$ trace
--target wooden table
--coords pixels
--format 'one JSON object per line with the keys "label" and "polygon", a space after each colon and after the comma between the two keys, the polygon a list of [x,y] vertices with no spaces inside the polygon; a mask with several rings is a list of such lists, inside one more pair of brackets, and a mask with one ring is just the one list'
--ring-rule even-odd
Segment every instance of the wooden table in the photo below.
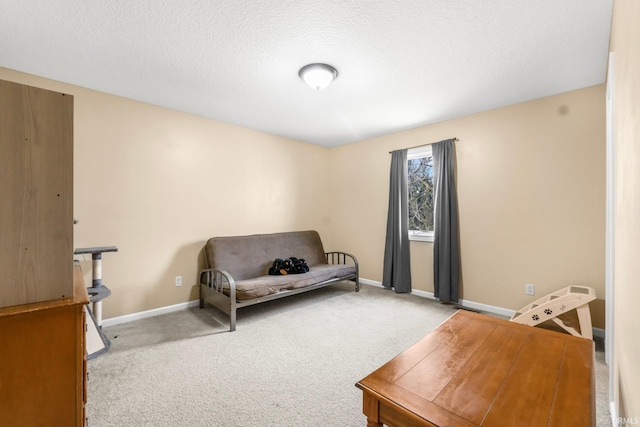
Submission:
{"label": "wooden table", "polygon": [[368,427],[387,425],[396,426],[595,426],[595,398],[594,345],[593,341],[561,333],[519,324],[463,310],[459,310],[430,334],[356,384],[363,392],[363,412],[367,417]]}

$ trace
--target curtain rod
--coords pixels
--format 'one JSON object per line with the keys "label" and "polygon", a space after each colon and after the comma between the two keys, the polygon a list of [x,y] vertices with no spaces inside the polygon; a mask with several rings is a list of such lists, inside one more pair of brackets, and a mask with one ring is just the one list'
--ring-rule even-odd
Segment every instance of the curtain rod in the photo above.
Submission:
{"label": "curtain rod", "polygon": [[[431,145],[437,142],[433,142],[431,143],[427,143],[414,146],[405,148],[406,149],[408,150],[409,149],[421,147],[427,145]],[[459,139],[454,137],[449,139],[453,139],[454,143],[455,141],[459,141]],[[388,152],[391,154],[393,151]],[[438,142],[440,142],[439,140]]]}

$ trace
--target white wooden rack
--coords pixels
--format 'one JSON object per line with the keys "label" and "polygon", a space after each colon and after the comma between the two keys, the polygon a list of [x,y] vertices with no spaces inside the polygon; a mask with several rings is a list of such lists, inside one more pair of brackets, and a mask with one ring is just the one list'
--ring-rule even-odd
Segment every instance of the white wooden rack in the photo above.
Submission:
{"label": "white wooden rack", "polygon": [[[572,335],[589,339],[593,339],[591,317],[588,303],[596,299],[595,289],[589,287],[573,285],[547,295],[522,308],[511,317],[511,321],[531,326],[535,326],[550,320]],[[577,313],[580,332],[557,317],[562,314],[567,313],[575,309]]]}

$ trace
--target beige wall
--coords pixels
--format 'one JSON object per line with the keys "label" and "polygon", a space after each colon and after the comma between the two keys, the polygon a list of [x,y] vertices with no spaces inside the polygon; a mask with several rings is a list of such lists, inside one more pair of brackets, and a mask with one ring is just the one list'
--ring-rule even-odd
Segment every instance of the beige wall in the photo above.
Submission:
{"label": "beige wall", "polygon": [[[581,284],[594,287],[600,300],[592,305],[594,326],[604,328],[605,174],[605,86],[593,87],[397,133],[332,149],[330,154],[333,204],[331,235],[336,247],[343,247],[357,255],[361,264],[362,277],[381,282],[387,209],[390,151],[456,137],[457,179],[461,231],[462,299],[515,310],[551,292],[572,284]],[[431,243],[411,242],[413,288],[433,292]],[[525,296],[525,283],[536,284],[536,297]]]}
{"label": "beige wall", "polygon": [[[323,148],[137,102],[0,68],[0,79],[41,87],[74,95],[75,107],[74,215],[80,221],[74,228],[74,247],[117,245],[119,253],[108,253],[103,256],[104,283],[112,290],[112,295],[103,302],[103,318],[108,318],[185,302],[197,298],[196,280],[199,254],[207,238],[213,236],[309,229],[318,229],[322,235],[327,234],[330,210],[326,181],[318,178],[327,176],[329,149]],[[91,263],[83,262],[84,275],[90,280]],[[174,276],[183,276],[183,288],[174,287]]]}
{"label": "beige wall", "polygon": [[615,0],[614,5],[611,50],[615,54],[614,93],[614,119],[616,160],[615,229],[614,364],[614,401],[618,402],[619,416],[640,420],[640,336],[637,312],[640,301],[640,222],[640,44],[640,2],[633,0]]}
{"label": "beige wall", "polygon": [[[75,226],[75,247],[118,245],[120,252],[104,255],[104,278],[113,293],[104,303],[104,319],[188,301],[198,297],[195,286],[200,251],[208,236],[318,228],[328,249],[340,249],[354,254],[360,259],[362,278],[381,281],[386,213],[390,150],[456,137],[462,254],[463,299],[515,310],[534,300],[524,294],[524,283],[536,284],[536,298],[575,282],[595,287],[599,298],[604,298],[604,86],[598,86],[348,145],[331,150],[270,135],[0,68],[0,78],[73,94],[75,98],[75,215],[81,222]],[[432,244],[422,242],[411,243],[414,289],[432,291]],[[594,326],[604,327],[602,304],[594,304]],[[183,275],[184,286],[176,289],[173,277]],[[83,265],[88,278],[90,262]]]}

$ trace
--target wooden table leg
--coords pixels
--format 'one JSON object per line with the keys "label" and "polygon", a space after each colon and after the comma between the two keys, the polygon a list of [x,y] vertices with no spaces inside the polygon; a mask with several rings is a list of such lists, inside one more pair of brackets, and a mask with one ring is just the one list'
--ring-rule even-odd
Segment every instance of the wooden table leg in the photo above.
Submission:
{"label": "wooden table leg", "polygon": [[367,427],[383,427],[383,424],[379,420],[379,401],[374,397],[367,392],[363,392],[363,412],[367,417]]}

